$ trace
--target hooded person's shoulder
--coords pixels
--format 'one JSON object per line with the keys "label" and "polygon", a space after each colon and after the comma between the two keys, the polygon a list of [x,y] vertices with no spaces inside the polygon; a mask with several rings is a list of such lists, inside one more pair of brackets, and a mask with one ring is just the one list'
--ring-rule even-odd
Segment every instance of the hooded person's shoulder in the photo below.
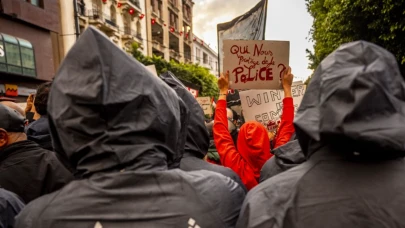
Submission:
{"label": "hooded person's shoulder", "polygon": [[294,199],[297,192],[300,181],[310,171],[313,166],[311,163],[305,163],[270,178],[261,183],[250,191],[248,193],[242,206],[241,212],[237,224],[236,228],[258,228],[277,227],[276,224],[282,224],[284,217],[288,210],[294,203]]}
{"label": "hooded person's shoulder", "polygon": [[41,222],[43,221],[42,218],[44,212],[56,197],[57,197],[61,190],[59,190],[47,195],[45,195],[31,202],[23,208],[23,209],[17,216],[16,215],[14,228],[27,228],[42,227]]}
{"label": "hooded person's shoulder", "polygon": [[294,167],[306,161],[305,156],[300,147],[298,140],[293,140],[277,148],[272,151],[274,156],[269,159],[263,166],[261,170],[260,179],[260,183],[278,174]]}
{"label": "hooded person's shoulder", "polygon": [[187,157],[182,159],[180,165],[180,169],[185,170],[183,171],[188,171],[205,170],[215,172],[230,178],[236,182],[246,191],[245,187],[239,176],[232,170],[229,168],[222,166],[210,163],[195,157]]}
{"label": "hooded person's shoulder", "polygon": [[[186,172],[178,169],[164,171],[142,172],[133,171],[113,173],[102,175],[98,175],[88,180],[77,180],[70,183],[60,190],[40,198],[30,203],[17,218],[16,228],[49,227],[51,223],[63,223],[64,218],[68,222],[74,222],[69,217],[81,214],[79,210],[87,210],[88,222],[96,221],[112,213],[101,208],[93,208],[95,195],[99,203],[112,198],[115,199],[117,207],[110,207],[115,211],[114,215],[118,222],[122,217],[116,215],[132,209],[132,224],[140,224],[143,216],[151,216],[151,222],[159,217],[153,210],[148,212],[139,209],[135,204],[158,208],[161,214],[174,209],[179,210],[176,214],[177,222],[181,220],[180,215],[196,216],[195,219],[201,219],[194,213],[204,211],[210,211],[208,216],[212,216],[212,220],[221,227],[234,227],[245,195],[237,183],[229,178],[211,171],[198,171]],[[116,185],[120,185],[120,192],[115,189]],[[137,183],[136,187],[132,186],[131,181]],[[170,199],[180,199],[181,201],[167,199],[170,194]],[[187,202],[187,206],[183,205],[182,201]],[[70,202],[68,208],[64,203]],[[194,207],[194,211],[189,209]]]}
{"label": "hooded person's shoulder", "polygon": [[183,177],[188,180],[189,184],[193,185],[195,189],[199,194],[201,201],[205,202],[212,212],[218,215],[227,226],[228,227],[233,227],[238,217],[244,199],[246,195],[245,190],[236,182],[229,177],[222,175],[218,173],[205,170],[201,170],[199,171],[183,172]]}

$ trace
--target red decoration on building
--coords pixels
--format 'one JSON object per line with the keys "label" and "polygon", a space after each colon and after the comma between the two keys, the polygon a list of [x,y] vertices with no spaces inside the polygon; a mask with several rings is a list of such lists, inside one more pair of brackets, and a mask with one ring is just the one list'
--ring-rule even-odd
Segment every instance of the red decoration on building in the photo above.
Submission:
{"label": "red decoration on building", "polygon": [[144,13],[143,15],[142,13],[139,17],[141,20],[145,17]]}
{"label": "red decoration on building", "polygon": [[122,5],[122,3],[118,3],[117,6],[119,9]]}
{"label": "red decoration on building", "polygon": [[102,1],[105,5],[107,2],[107,0],[102,0]]}
{"label": "red decoration on building", "polygon": [[183,34],[183,32],[180,32],[179,35],[182,36]]}
{"label": "red decoration on building", "polygon": [[198,40],[194,37],[193,40],[194,41]]}
{"label": "red decoration on building", "polygon": [[189,33],[186,33],[185,36],[186,40],[189,36]]}
{"label": "red decoration on building", "polygon": [[172,26],[170,29],[170,33],[171,31],[173,33],[175,30]]}
{"label": "red decoration on building", "polygon": [[166,24],[163,25],[166,26]]}
{"label": "red decoration on building", "polygon": [[132,15],[136,12],[135,11],[132,7],[131,9],[128,10],[130,11],[128,11],[130,15]]}
{"label": "red decoration on building", "polygon": [[154,24],[156,23],[156,20],[155,19],[151,19],[151,23]]}

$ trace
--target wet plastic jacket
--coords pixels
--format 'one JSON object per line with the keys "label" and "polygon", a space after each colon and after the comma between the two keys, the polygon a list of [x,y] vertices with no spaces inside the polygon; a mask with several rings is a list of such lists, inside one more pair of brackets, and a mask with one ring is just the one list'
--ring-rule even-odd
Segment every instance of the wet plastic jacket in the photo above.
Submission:
{"label": "wet plastic jacket", "polygon": [[133,227],[221,227],[234,227],[243,199],[235,196],[244,195],[237,183],[222,175],[207,171],[184,172],[178,169],[168,170],[168,166],[180,160],[179,148],[184,148],[186,119],[185,105],[172,89],[138,62],[110,41],[106,36],[96,29],[88,28],[81,36],[66,56],[56,76],[51,89],[48,108],[50,127],[55,149],[66,154],[78,174],[83,179],[73,181],[59,191],[34,201],[23,210],[17,218],[16,228],[31,228],[112,227],[128,228]]}
{"label": "wet plastic jacket", "polygon": [[0,187],[1,187],[18,195],[26,204],[39,197],[53,192],[58,190],[67,184],[73,179],[73,175],[68,171],[58,159],[55,153],[44,149],[34,142],[28,140],[24,140],[12,144],[0,150]]}
{"label": "wet plastic jacket", "polygon": [[307,161],[300,165],[265,181],[249,193],[245,201],[237,227],[250,228],[300,227],[323,228],[354,227],[361,228],[394,227],[405,227],[405,219],[403,215],[405,208],[405,162],[403,158],[405,154],[405,82],[399,71],[395,57],[383,48],[364,41],[359,41],[343,45],[323,60],[314,75],[305,94],[294,121],[297,136]]}

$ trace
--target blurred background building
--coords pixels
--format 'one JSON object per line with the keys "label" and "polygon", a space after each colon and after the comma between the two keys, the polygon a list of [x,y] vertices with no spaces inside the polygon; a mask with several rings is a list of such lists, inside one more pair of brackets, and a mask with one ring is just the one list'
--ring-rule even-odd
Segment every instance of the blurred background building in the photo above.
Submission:
{"label": "blurred background building", "polygon": [[59,10],[59,0],[0,0],[0,100],[9,99],[19,101],[25,101],[28,95],[35,92],[37,85],[45,81],[52,80],[61,60],[63,54],[61,50]]}
{"label": "blurred background building", "polygon": [[218,68],[218,56],[217,52],[212,49],[209,44],[206,43],[201,39],[194,35],[193,42],[193,47],[195,55],[193,59],[193,62],[202,66],[209,69],[211,73],[217,77],[219,77]]}

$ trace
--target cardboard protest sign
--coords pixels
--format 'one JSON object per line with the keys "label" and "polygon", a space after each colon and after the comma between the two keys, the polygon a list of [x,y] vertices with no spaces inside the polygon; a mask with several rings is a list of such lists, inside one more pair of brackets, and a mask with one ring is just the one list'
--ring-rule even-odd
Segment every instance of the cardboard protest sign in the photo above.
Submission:
{"label": "cardboard protest sign", "polygon": [[[269,121],[277,121],[281,118],[283,101],[284,97],[284,92],[281,90],[250,90],[246,91],[240,92],[242,106],[244,117],[246,121],[257,121],[267,126]],[[295,110],[296,112],[303,98],[305,91],[306,87],[301,81],[301,84],[293,84],[292,89],[292,94],[294,102]]]}
{"label": "cardboard protest sign", "polygon": [[229,71],[230,75],[230,87],[233,89],[280,89],[281,82],[280,81],[282,75],[289,65],[289,41],[270,41],[248,40],[224,40],[224,56],[223,60],[224,68],[224,72]]}
{"label": "cardboard protest sign", "polygon": [[196,98],[198,102],[202,108],[204,112],[204,114],[208,115],[212,115],[213,114],[212,110],[212,106],[211,99],[210,97],[198,97]]}

